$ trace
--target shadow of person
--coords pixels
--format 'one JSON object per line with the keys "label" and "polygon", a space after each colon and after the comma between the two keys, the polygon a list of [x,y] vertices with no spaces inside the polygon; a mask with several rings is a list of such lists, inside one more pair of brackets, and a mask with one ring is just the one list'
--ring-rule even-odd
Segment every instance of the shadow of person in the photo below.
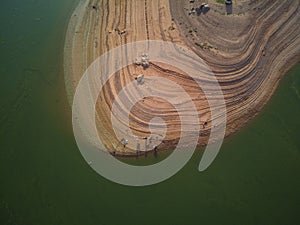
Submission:
{"label": "shadow of person", "polygon": [[226,11],[227,15],[232,14],[232,4],[226,4]]}
{"label": "shadow of person", "polygon": [[202,15],[201,14],[201,10],[202,11],[200,7],[196,8],[197,17],[198,16]]}
{"label": "shadow of person", "polygon": [[207,14],[205,13],[209,12],[210,8],[208,7],[204,7],[202,10],[203,14]]}

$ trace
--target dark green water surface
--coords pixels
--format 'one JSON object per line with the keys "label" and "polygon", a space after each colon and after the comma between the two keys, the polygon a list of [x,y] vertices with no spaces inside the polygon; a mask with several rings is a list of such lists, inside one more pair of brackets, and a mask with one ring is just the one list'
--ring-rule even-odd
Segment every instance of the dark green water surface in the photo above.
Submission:
{"label": "dark green water surface", "polygon": [[[0,225],[76,224],[81,225],[114,225],[155,224],[160,225],[227,224],[231,225],[262,224],[300,224],[300,78],[300,63],[285,76],[275,94],[262,113],[240,132],[226,140],[217,158],[205,172],[198,172],[197,168],[201,155],[201,151],[196,152],[191,161],[177,174],[169,180],[153,186],[137,188],[122,186],[106,180],[94,172],[83,159],[77,147],[72,133],[71,114],[66,97],[63,74],[63,55],[64,37],[69,17],[77,2],[70,0],[12,0],[0,3],[0,73],[1,77],[0,84]],[[134,163],[144,163],[142,158],[128,160]],[[156,158],[150,156],[148,160],[155,162]]]}

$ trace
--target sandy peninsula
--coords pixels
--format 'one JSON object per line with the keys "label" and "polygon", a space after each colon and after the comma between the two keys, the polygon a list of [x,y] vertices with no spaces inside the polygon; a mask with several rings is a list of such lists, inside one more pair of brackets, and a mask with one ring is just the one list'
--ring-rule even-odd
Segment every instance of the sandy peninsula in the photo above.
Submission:
{"label": "sandy peninsula", "polygon": [[[283,75],[300,60],[300,0],[286,0],[280,1],[232,0],[233,4],[229,7],[214,0],[206,0],[210,7],[206,10],[198,11],[203,1],[173,0],[84,0],[79,3],[70,20],[66,38],[65,51],[65,78],[70,104],[72,104],[75,89],[84,72],[93,61],[104,53],[118,46],[132,42],[146,40],[157,40],[170,41],[192,50],[205,61],[216,75],[224,95],[227,109],[227,125],[226,132],[227,136],[237,131],[258,114],[271,97]],[[97,126],[101,140],[111,153],[119,155],[137,155],[136,149],[127,147],[114,134],[111,124],[111,111],[115,98],[125,85],[136,79],[139,73],[148,78],[154,73],[174,81],[181,86],[192,98],[196,106],[201,127],[201,133],[198,145],[205,145],[210,133],[212,117],[204,94],[188,76],[171,65],[151,63],[149,67],[145,70],[137,66],[133,63],[113,76],[99,95],[96,111]],[[154,117],[161,117],[167,125],[167,134],[157,150],[173,149],[176,145],[180,136],[180,123],[172,105],[162,99],[148,98],[135,105],[130,113],[130,129],[138,137],[147,141],[144,146],[139,146],[143,152],[153,150],[147,138],[150,134],[148,123]],[[169,87],[165,85],[162,89],[167,92]]]}

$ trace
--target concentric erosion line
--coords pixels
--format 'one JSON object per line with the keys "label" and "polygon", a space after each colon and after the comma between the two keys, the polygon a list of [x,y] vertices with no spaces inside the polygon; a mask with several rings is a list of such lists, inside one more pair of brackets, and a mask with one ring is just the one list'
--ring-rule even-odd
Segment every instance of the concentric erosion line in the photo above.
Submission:
{"label": "concentric erosion line", "polygon": [[[225,135],[226,123],[226,107],[222,91],[215,76],[201,58],[191,51],[181,46],[170,42],[152,40],[150,41],[142,41],[130,43],[117,47],[105,53],[95,60],[84,73],[76,89],[72,109],[72,115],[73,129],[76,141],[80,151],[84,158],[97,173],[106,178],[114,182],[125,185],[136,186],[143,186],[158,183],[167,179],[178,172],[189,160],[197,146],[200,132],[200,127],[198,115],[192,100],[179,85],[164,78],[157,76],[153,78],[166,83],[171,86],[175,93],[181,93],[184,97],[185,101],[181,103],[174,101],[175,96],[170,93],[158,92],[149,94],[142,92],[133,99],[130,99],[130,104],[124,104],[124,91],[129,90],[138,90],[138,85],[135,81],[129,84],[117,95],[114,105],[118,104],[120,109],[129,112],[134,104],[141,98],[147,96],[152,96],[167,100],[174,106],[180,118],[181,130],[179,141],[173,153],[166,159],[156,164],[145,166],[135,166],[126,164],[118,160],[111,155],[100,140],[96,126],[95,113],[96,103],[98,96],[106,82],[118,71],[127,66],[132,64],[137,56],[146,53],[151,61],[175,66],[190,76],[199,86],[203,91],[209,104],[212,119],[211,124],[211,130],[208,142],[199,165],[199,171],[205,170],[213,161],[218,153],[223,141]],[[118,113],[114,113],[118,109],[113,107],[111,118],[112,125],[118,139],[125,133],[124,129],[128,128],[128,116],[118,118]],[[155,123],[163,123],[163,121],[158,119]],[[189,136],[189,144],[184,140]],[[133,135],[130,131],[128,135]]]}

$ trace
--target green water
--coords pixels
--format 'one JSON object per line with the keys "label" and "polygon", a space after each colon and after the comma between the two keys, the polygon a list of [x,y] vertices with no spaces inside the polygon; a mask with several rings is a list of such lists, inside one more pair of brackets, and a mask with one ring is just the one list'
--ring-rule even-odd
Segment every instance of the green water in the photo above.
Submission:
{"label": "green water", "polygon": [[[95,224],[100,225],[131,224],[161,224],[165,225],[188,224],[300,224],[300,176],[300,65],[295,66],[283,80],[274,96],[260,116],[238,134],[226,140],[218,157],[206,172],[198,173],[197,168],[202,152],[197,152],[189,163],[177,175],[162,183],[148,187],[137,188],[121,186],[108,181],[98,175],[86,164],[77,148],[72,132],[71,112],[67,102],[64,86],[62,59],[65,31],[68,19],[77,2],[70,0],[11,0],[0,4],[0,57],[1,63],[0,72],[1,76],[0,87],[0,224],[29,225],[44,224]],[[150,156],[148,160],[158,160]]]}

